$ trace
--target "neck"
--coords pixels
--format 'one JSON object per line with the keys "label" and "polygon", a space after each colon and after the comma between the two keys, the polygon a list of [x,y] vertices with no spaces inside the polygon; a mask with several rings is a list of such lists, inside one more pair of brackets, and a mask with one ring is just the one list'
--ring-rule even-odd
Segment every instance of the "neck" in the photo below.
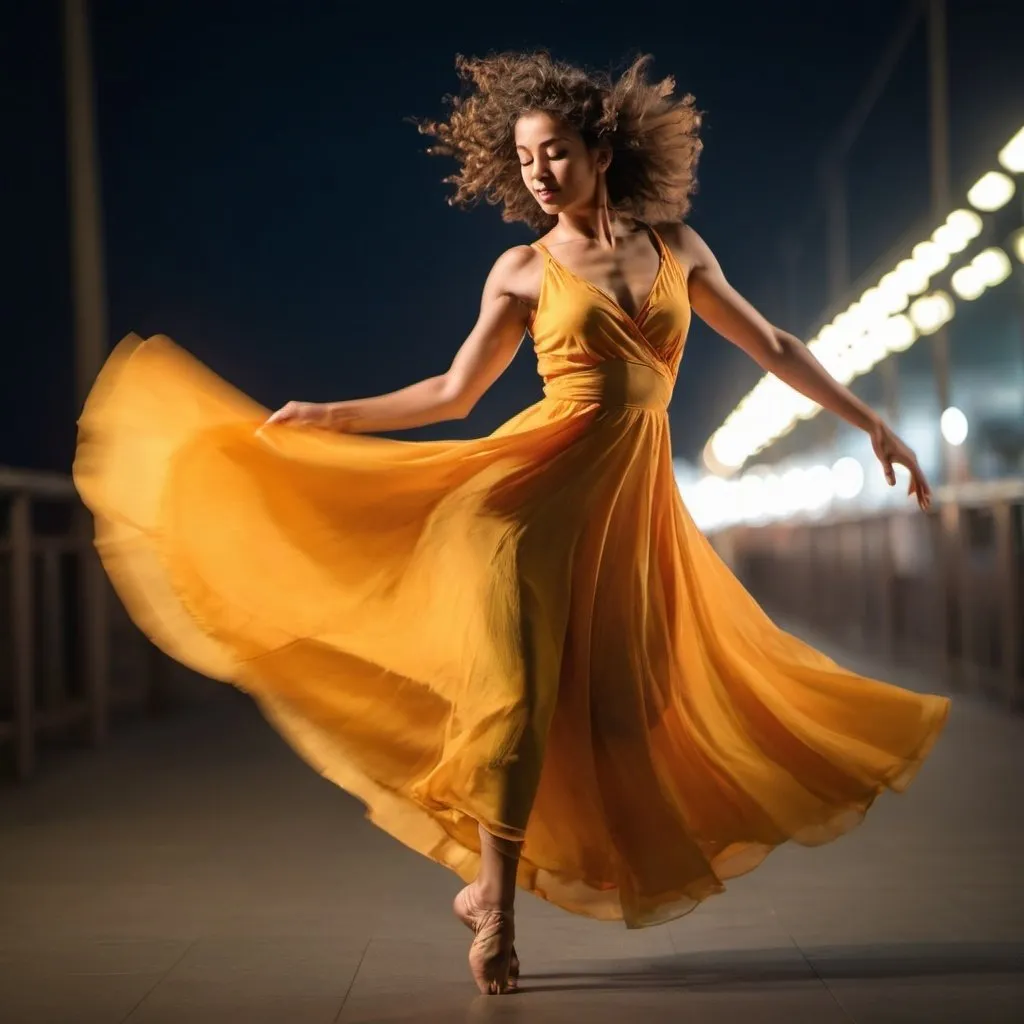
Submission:
{"label": "neck", "polygon": [[586,206],[569,211],[564,211],[558,214],[560,240],[584,239],[596,243],[598,248],[612,250],[616,248],[622,238],[631,233],[635,228],[634,222],[616,214],[609,208],[603,175],[599,182],[592,202]]}

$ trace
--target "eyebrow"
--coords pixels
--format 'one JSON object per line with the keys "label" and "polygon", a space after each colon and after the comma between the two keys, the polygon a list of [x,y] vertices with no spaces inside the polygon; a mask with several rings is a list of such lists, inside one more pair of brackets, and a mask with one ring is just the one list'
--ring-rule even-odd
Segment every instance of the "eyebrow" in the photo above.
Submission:
{"label": "eyebrow", "polygon": [[[538,145],[542,146],[546,146],[553,142],[560,141],[569,141],[567,137],[555,136],[545,140]],[[527,147],[516,143],[516,149],[523,149]]]}

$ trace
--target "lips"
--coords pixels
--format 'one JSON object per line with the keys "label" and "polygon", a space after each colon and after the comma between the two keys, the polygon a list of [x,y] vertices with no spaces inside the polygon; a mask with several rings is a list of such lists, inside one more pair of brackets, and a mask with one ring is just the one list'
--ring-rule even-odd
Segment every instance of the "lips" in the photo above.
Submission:
{"label": "lips", "polygon": [[538,197],[543,199],[548,198],[558,192],[558,189],[540,189],[536,191]]}

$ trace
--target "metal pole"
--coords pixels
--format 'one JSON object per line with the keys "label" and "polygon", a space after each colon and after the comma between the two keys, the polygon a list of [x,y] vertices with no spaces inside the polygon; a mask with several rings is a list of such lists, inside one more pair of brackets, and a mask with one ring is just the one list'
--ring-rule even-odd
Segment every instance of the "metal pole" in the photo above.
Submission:
{"label": "metal pole", "polygon": [[[846,162],[849,152],[892,77],[918,26],[923,12],[922,0],[911,0],[905,7],[904,12],[858,97],[831,143],[822,164],[822,177],[826,224],[826,258],[829,306],[834,307],[848,291],[850,280],[849,218],[846,188]],[[890,356],[880,366],[887,415],[892,423],[897,423],[899,414],[899,377],[895,359]],[[834,444],[838,431],[838,423],[831,419],[824,431],[824,443]]]}
{"label": "metal pole", "polygon": [[[848,203],[844,168],[845,149],[838,148],[827,162],[824,173],[824,189],[826,208],[827,271],[829,305],[833,306],[847,294],[850,283],[850,252]],[[895,358],[891,357],[883,361],[879,369],[883,387],[884,401],[888,418],[895,426],[899,413],[899,380]],[[838,433],[838,423],[832,418],[826,434],[828,444],[834,444]],[[901,46],[906,44],[900,37]]]}
{"label": "metal pole", "polygon": [[[951,208],[949,117],[947,0],[929,0],[927,11],[931,199],[933,221],[937,224],[947,216]],[[940,413],[950,405],[950,345],[948,328],[944,326],[932,336],[932,350],[936,395]],[[948,483],[954,483],[968,474],[962,456],[943,440],[942,445],[944,466]]]}
{"label": "metal pole", "polygon": [[879,368],[882,385],[884,403],[888,420],[894,429],[898,429],[900,413],[900,381],[899,368],[895,358],[891,356],[881,362]]}
{"label": "metal pole", "polygon": [[901,59],[916,31],[923,12],[922,0],[911,0],[905,6],[902,16],[855,102],[830,145],[829,153],[832,159],[843,160],[858,138],[871,113],[881,98]]}
{"label": "metal pole", "polygon": [[929,0],[927,25],[928,29],[931,166],[931,185],[933,212],[939,215],[947,215],[951,196],[950,177],[948,60],[947,0]]}
{"label": "metal pole", "polygon": [[[946,655],[944,669],[951,684],[963,678],[963,669],[970,656],[968,621],[971,613],[965,555],[967,509],[963,505],[950,503],[939,509],[939,520],[942,539],[937,552],[940,566],[941,605],[947,636],[943,646]],[[927,28],[931,194],[933,222],[937,225],[948,215],[951,201],[950,175],[947,12],[945,0],[929,0],[927,10]],[[940,413],[949,407],[950,399],[950,349],[948,328],[944,326],[932,336],[931,346],[936,395]],[[948,484],[954,484],[963,477],[963,455],[940,436],[944,475]]]}
{"label": "metal pole", "polygon": [[76,401],[80,410],[107,353],[108,337],[98,157],[96,152],[93,77],[86,0],[64,0],[64,50],[66,83],[68,176],[71,223],[71,248],[76,380]]}
{"label": "metal pole", "polygon": [[16,778],[25,782],[34,774],[36,754],[36,718],[33,559],[31,496],[27,493],[18,493],[13,497],[10,514],[9,533],[11,548],[10,581],[12,609],[11,649],[14,673],[12,698],[13,704]]}
{"label": "metal pole", "polygon": [[[849,287],[850,269],[848,208],[844,167],[844,155],[831,155],[825,162],[823,170],[823,187],[825,206],[826,252],[826,267],[828,304],[831,309],[843,298]],[[839,418],[832,416],[826,419],[821,429],[820,442],[828,448],[835,447],[839,434]]]}
{"label": "metal pole", "polygon": [[[67,118],[67,145],[75,351],[76,408],[80,410],[107,353],[107,320],[98,159],[96,149],[92,62],[89,37],[87,0],[63,0],[63,33]],[[95,552],[90,548],[82,549],[79,597],[84,673],[90,712],[90,733],[93,743],[101,743],[107,734],[109,694],[109,619],[107,583]],[[87,517],[82,520],[85,530],[92,529]]]}

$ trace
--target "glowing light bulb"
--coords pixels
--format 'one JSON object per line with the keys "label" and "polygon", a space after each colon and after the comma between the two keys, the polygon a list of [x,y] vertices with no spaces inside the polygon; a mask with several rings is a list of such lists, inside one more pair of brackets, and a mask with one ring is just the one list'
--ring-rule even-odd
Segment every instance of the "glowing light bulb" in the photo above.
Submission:
{"label": "glowing light bulb", "polygon": [[977,299],[986,289],[986,283],[983,276],[975,265],[967,265],[957,270],[951,277],[951,286],[959,297],[969,301]]}
{"label": "glowing light bulb", "polygon": [[990,171],[985,174],[972,186],[967,195],[969,202],[977,209],[987,212],[993,212],[1000,209],[1007,204],[1014,194],[1016,187],[1013,179],[998,171]]}
{"label": "glowing light bulb", "polygon": [[1018,262],[1024,263],[1024,227],[1016,232],[1012,239],[1011,244]]}
{"label": "glowing light bulb", "polygon": [[951,212],[947,218],[946,225],[952,228],[958,233],[966,237],[968,241],[972,240],[980,234],[983,226],[982,218],[975,212],[963,209],[958,209]]}
{"label": "glowing light bulb", "polygon": [[949,253],[934,242],[929,240],[917,244],[912,251],[913,260],[922,270],[932,276],[944,269],[949,263]]}
{"label": "glowing light bulb", "polygon": [[899,284],[903,288],[911,295],[917,295],[925,291],[928,287],[931,274],[924,269],[913,259],[905,259],[900,262],[892,272]]}
{"label": "glowing light bulb", "polygon": [[864,484],[864,471],[859,461],[851,457],[847,456],[838,459],[831,469],[832,484],[835,495],[842,499],[852,499],[860,493]]}
{"label": "glowing light bulb", "polygon": [[943,436],[950,445],[957,446],[962,445],[968,435],[968,422],[966,416],[959,408],[949,407],[942,414],[940,420],[940,429]]}
{"label": "glowing light bulb", "polygon": [[1024,128],[1023,126],[998,154],[999,163],[1008,171],[1013,174],[1019,174],[1024,173]]}
{"label": "glowing light bulb", "polygon": [[1009,258],[1003,250],[997,247],[992,247],[981,252],[972,260],[971,266],[975,268],[982,278],[986,287],[993,287],[1003,282],[1011,274],[1012,266]]}
{"label": "glowing light bulb", "polygon": [[910,308],[909,315],[913,324],[921,334],[932,334],[952,318],[955,310],[951,298],[943,292],[939,291],[923,297],[915,301]]}
{"label": "glowing light bulb", "polygon": [[906,350],[913,344],[917,337],[917,331],[908,316],[902,314],[890,318],[878,334],[889,352],[901,352]]}

